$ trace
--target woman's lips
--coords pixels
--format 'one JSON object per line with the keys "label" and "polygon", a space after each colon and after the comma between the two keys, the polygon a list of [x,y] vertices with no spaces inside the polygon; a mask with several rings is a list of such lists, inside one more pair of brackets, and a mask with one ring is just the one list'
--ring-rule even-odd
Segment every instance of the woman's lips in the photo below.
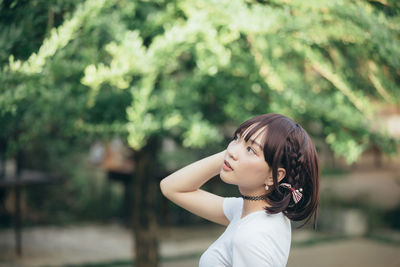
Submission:
{"label": "woman's lips", "polygon": [[232,171],[233,169],[229,163],[229,161],[228,163],[225,159],[224,161],[223,168],[225,171]]}

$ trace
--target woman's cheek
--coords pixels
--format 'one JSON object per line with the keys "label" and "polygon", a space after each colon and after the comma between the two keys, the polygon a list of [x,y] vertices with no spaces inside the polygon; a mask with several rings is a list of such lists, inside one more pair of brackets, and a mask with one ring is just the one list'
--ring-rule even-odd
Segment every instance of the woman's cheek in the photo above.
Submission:
{"label": "woman's cheek", "polygon": [[249,175],[254,181],[258,180],[262,180],[265,179],[268,173],[269,168],[264,164],[260,162],[254,162],[248,165]]}

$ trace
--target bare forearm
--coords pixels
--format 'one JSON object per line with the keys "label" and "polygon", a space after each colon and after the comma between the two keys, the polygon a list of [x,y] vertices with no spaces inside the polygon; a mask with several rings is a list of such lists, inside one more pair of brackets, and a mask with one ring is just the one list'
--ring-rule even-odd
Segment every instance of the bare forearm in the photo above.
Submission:
{"label": "bare forearm", "polygon": [[219,173],[225,156],[225,151],[223,151],[205,158],[190,164],[175,172],[163,179],[160,184],[161,189],[164,195],[168,196],[166,195],[173,193],[190,192],[198,190],[201,186],[213,177]]}

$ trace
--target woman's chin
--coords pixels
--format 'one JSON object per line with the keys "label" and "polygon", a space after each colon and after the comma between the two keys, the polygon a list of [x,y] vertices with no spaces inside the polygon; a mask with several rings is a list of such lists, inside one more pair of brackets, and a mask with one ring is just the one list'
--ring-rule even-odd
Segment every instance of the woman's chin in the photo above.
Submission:
{"label": "woman's chin", "polygon": [[227,176],[226,178],[226,173],[222,170],[221,169],[220,176],[221,180],[224,182],[228,184],[234,184]]}

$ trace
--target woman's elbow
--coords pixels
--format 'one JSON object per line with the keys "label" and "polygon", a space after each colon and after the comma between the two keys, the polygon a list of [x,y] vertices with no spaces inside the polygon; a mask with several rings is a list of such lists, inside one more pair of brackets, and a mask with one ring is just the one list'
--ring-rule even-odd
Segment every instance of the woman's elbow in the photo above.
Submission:
{"label": "woman's elbow", "polygon": [[163,195],[168,198],[169,194],[168,183],[166,180],[166,178],[165,178],[161,180],[160,185],[160,189]]}

